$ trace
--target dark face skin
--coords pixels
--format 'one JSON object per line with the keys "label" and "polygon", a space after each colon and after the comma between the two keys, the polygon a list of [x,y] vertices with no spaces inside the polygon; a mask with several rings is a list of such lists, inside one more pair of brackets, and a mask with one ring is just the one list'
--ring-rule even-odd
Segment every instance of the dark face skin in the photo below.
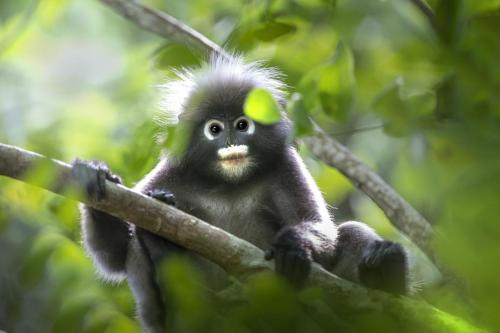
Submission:
{"label": "dark face skin", "polygon": [[221,87],[214,87],[214,91],[205,92],[204,96],[198,96],[197,100],[202,100],[195,108],[189,120],[181,120],[189,123],[192,127],[192,133],[190,143],[184,156],[180,161],[189,177],[195,177],[202,180],[206,183],[223,184],[240,184],[250,180],[255,180],[259,175],[268,174],[275,164],[280,162],[282,156],[286,149],[290,131],[290,124],[287,119],[283,119],[278,123],[271,125],[263,125],[253,121],[244,115],[243,106],[246,96],[252,87],[243,87],[239,85]]}

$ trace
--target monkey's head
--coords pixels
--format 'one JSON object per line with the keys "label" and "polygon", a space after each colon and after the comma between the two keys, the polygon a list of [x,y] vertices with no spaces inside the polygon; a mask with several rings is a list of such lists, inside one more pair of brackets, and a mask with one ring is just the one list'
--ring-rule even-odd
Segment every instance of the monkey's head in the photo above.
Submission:
{"label": "monkey's head", "polygon": [[284,116],[280,122],[270,125],[259,124],[243,114],[243,106],[248,93],[254,88],[266,89],[276,100],[282,109],[285,105],[284,86],[279,72],[271,68],[264,68],[258,63],[244,63],[239,56],[229,58],[213,58],[207,65],[195,70],[186,70],[177,73],[178,79],[165,84],[163,99],[164,119],[171,122],[179,122],[189,128],[190,138],[186,150],[179,161],[184,168],[201,177],[231,183],[240,183],[260,174],[266,174],[280,159],[287,148],[291,126],[289,120]]}

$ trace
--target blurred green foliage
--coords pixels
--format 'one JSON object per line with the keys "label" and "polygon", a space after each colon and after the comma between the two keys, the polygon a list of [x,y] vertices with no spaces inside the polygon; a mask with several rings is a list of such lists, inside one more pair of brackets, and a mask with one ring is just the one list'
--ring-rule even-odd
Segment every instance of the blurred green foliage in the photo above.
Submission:
{"label": "blurred green foliage", "polygon": [[[244,51],[249,59],[264,59],[284,72],[294,94],[288,110],[296,122],[295,135],[311,133],[309,117],[351,149],[399,191],[433,223],[439,234],[434,244],[440,258],[465,283],[461,292],[436,284],[436,273],[422,255],[394,230],[380,210],[336,171],[326,167],[302,148],[302,154],[330,204],[336,207],[337,221],[352,219],[366,221],[385,237],[406,243],[412,250],[412,264],[416,281],[423,285],[418,297],[491,331],[500,331],[500,288],[497,265],[500,254],[500,65],[500,0],[429,0],[436,17],[432,24],[411,1],[389,0],[327,0],[175,1],[149,0],[144,3],[165,10],[227,47]],[[155,144],[154,136],[165,134],[152,121],[158,98],[154,85],[173,73],[171,67],[197,64],[204,57],[185,47],[173,44],[137,28],[96,1],[72,0],[1,0],[0,5],[0,142],[18,145],[67,162],[77,157],[104,160],[131,186],[156,164],[161,147]],[[139,332],[131,296],[125,285],[115,286],[97,280],[90,262],[81,248],[77,204],[10,179],[0,179],[0,329],[12,332]],[[273,277],[259,277],[247,289],[248,304],[219,305],[203,287],[192,268],[179,260],[166,264],[164,282],[172,286],[173,299],[180,313],[173,325],[180,332],[215,331],[220,332],[279,331],[298,332],[343,331],[346,322],[361,332],[420,331],[400,324],[380,313],[351,314],[316,311],[326,303],[320,291],[308,290],[296,295]],[[49,177],[41,168],[32,178],[42,183]]]}

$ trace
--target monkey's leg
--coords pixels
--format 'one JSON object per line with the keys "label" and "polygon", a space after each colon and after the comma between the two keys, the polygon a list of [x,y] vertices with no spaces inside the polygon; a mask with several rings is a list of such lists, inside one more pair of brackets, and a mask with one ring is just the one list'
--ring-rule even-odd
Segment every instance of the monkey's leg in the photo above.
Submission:
{"label": "monkey's leg", "polygon": [[[164,332],[168,324],[167,319],[171,319],[168,312],[168,291],[163,287],[159,278],[157,268],[169,255],[176,253],[182,253],[184,250],[179,246],[159,236],[137,227],[133,229],[134,236],[130,243],[129,254],[127,261],[127,270],[128,282],[134,296],[137,310],[143,329],[149,333]],[[175,197],[170,191],[155,189],[156,190],[146,191],[147,195],[170,205],[175,205]]]}
{"label": "monkey's leg", "polygon": [[364,224],[357,222],[347,222],[339,225],[337,244],[335,252],[335,261],[332,272],[342,277],[355,282],[359,282],[370,288],[378,289],[397,294],[406,294],[408,291],[408,262],[407,253],[401,245],[390,241],[385,241],[370,228]]}
{"label": "monkey's leg", "polygon": [[147,249],[141,243],[137,236],[130,241],[129,254],[127,258],[126,268],[128,281],[129,286],[134,296],[137,311],[143,330],[148,333],[160,333],[165,331],[165,309],[160,288],[157,281],[156,268],[150,257]]}
{"label": "monkey's leg", "polygon": [[[94,209],[81,204],[80,209],[81,211],[83,240],[86,250],[91,256],[95,264],[99,269],[100,273],[108,279],[119,280],[124,278],[125,268],[125,264],[129,239],[129,227],[127,223],[106,213]],[[97,199],[101,199],[105,197],[105,181],[109,180],[116,183],[121,183],[121,179],[111,173],[109,169],[103,162],[75,160],[73,163],[73,175],[81,184],[86,190],[88,196]]]}

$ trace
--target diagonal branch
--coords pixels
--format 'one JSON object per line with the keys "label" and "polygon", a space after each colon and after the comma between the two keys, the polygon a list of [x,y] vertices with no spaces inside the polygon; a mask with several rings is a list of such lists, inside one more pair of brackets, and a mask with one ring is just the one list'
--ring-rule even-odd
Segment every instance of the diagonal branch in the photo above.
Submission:
{"label": "diagonal branch", "polygon": [[432,9],[428,3],[424,0],[410,0],[426,17],[433,28],[436,28],[436,22],[435,15]]}
{"label": "diagonal branch", "polygon": [[200,51],[209,51],[227,57],[226,52],[218,45],[202,34],[173,17],[167,14],[142,5],[136,1],[124,0],[100,0],[119,14],[146,30],[178,43],[197,48]]}
{"label": "diagonal branch", "polygon": [[431,226],[423,216],[417,211],[376,173],[372,170],[349,151],[348,148],[329,136],[323,133],[318,133],[313,136],[304,138],[303,141],[313,154],[328,165],[337,169],[351,181],[354,185],[365,193],[380,207],[391,222],[397,229],[406,235],[428,255],[433,260],[431,244],[433,236],[433,231]]}
{"label": "diagonal branch", "polygon": [[[433,237],[432,228],[428,221],[378,175],[355,156],[344,146],[333,138],[321,133],[316,134],[303,140],[308,147],[317,157],[328,165],[339,170],[353,183],[370,197],[383,211],[393,225],[407,236],[417,245],[433,260],[434,256],[430,244]],[[181,43],[195,46],[205,51],[213,52],[220,55],[227,56],[223,49],[198,32],[168,15],[154,10],[129,0],[100,0],[131,21],[147,30]],[[423,0],[414,0],[420,3]]]}
{"label": "diagonal branch", "polygon": [[[96,201],[81,197],[77,198],[85,204],[120,218],[168,239],[207,258],[220,266],[227,272],[242,281],[246,281],[251,275],[272,269],[273,265],[265,260],[263,251],[251,244],[225,231],[177,209],[122,186],[106,181],[106,197],[102,200]],[[463,320],[443,312],[423,302],[403,297],[394,297],[382,292],[367,289],[337,277],[314,263],[308,281],[310,285],[320,287],[346,310],[357,311],[370,309],[384,312],[413,327],[421,328],[420,331],[431,332],[481,332]],[[71,166],[60,161],[50,159],[35,153],[0,143],[0,175],[9,177],[30,183],[34,178],[29,176],[40,167],[53,176],[51,180],[45,180],[43,184],[34,184],[55,193],[74,198],[75,190],[84,191],[71,177]]]}

